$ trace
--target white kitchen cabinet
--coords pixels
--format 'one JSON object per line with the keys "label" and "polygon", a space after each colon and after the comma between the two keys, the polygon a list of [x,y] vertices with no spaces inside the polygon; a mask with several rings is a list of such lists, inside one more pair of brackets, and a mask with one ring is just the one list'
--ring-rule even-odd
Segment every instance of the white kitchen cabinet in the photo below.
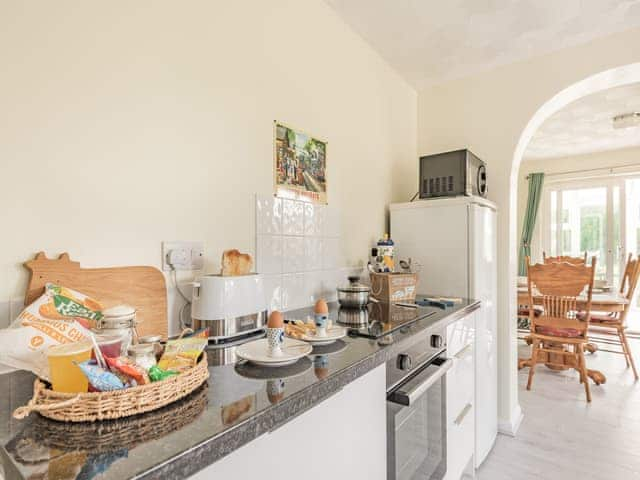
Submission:
{"label": "white kitchen cabinet", "polygon": [[346,386],[340,391],[274,431],[259,437],[191,477],[192,480],[216,479],[246,479],[253,478],[265,480],[319,480],[347,478],[351,480],[386,480],[386,403],[385,366],[381,365]]}
{"label": "white kitchen cabinet", "polygon": [[446,393],[447,409],[447,469],[446,480],[458,480],[466,474],[473,476],[473,461],[475,442],[475,330],[476,312],[475,312],[447,326],[447,354],[454,362],[452,367],[447,373],[447,389]]}

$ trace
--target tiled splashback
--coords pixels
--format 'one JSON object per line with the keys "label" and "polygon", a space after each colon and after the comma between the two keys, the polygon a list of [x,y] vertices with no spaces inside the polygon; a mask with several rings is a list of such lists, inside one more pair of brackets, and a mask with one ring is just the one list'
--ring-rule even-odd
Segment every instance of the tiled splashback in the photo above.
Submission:
{"label": "tiled splashback", "polygon": [[24,307],[23,299],[18,300],[8,301],[4,302],[0,302],[0,328],[5,328],[9,326],[17,317]]}
{"label": "tiled splashback", "polygon": [[319,298],[324,298],[328,301],[336,301],[336,286],[345,283],[348,275],[355,273],[360,274],[362,269],[350,269],[345,266],[342,250],[339,212],[335,207],[319,205],[265,195],[256,195],[256,271],[264,275],[264,281],[271,309],[288,310],[312,304]]}

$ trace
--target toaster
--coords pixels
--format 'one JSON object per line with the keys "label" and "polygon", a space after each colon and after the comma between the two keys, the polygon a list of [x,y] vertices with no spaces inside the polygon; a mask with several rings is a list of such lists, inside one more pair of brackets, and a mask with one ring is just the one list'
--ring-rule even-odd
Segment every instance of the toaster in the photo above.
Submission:
{"label": "toaster", "polygon": [[222,276],[218,274],[202,275],[193,285],[191,312],[191,327],[196,330],[205,328],[209,328],[209,338],[215,341],[230,339],[263,329],[267,321],[268,306],[261,274],[251,274],[240,276]]}

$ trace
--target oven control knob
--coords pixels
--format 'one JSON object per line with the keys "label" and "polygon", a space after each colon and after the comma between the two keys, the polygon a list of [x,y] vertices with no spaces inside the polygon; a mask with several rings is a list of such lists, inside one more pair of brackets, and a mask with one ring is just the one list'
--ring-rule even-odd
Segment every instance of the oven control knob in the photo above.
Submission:
{"label": "oven control knob", "polygon": [[431,335],[430,342],[431,347],[434,348],[441,348],[443,344],[443,340],[441,335]]}
{"label": "oven control knob", "polygon": [[411,370],[412,366],[412,361],[410,356],[406,354],[399,354],[397,358],[397,367],[401,370],[406,371]]}

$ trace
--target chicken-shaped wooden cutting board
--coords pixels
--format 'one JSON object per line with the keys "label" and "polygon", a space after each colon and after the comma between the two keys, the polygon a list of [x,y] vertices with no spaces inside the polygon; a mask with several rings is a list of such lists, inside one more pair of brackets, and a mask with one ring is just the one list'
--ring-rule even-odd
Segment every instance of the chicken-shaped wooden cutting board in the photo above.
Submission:
{"label": "chicken-shaped wooden cutting board", "polygon": [[167,299],[166,285],[164,275],[157,268],[149,266],[137,266],[98,268],[81,268],[79,262],[72,261],[67,253],[63,253],[56,259],[48,259],[44,252],[39,252],[33,260],[23,263],[29,271],[30,276],[25,296],[25,306],[30,304],[44,293],[46,283],[52,283],[76,290],[99,301],[104,308],[125,304],[130,305],[137,309],[138,335],[161,334],[165,340],[168,334]]}

